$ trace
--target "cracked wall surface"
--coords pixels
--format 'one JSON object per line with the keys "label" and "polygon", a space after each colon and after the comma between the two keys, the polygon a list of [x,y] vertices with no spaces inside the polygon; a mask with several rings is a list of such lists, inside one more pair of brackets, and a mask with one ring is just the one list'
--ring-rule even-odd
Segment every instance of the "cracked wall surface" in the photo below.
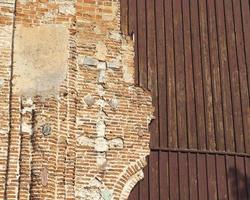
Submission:
{"label": "cracked wall surface", "polygon": [[142,170],[146,164],[146,157],[149,153],[149,143],[150,137],[148,126],[152,119],[153,108],[150,93],[134,85],[134,45],[132,39],[120,33],[120,0],[20,0],[16,2],[11,0],[1,0],[0,5],[0,106],[1,111],[0,132],[0,199],[105,199],[127,199],[131,190],[137,182],[143,178]]}

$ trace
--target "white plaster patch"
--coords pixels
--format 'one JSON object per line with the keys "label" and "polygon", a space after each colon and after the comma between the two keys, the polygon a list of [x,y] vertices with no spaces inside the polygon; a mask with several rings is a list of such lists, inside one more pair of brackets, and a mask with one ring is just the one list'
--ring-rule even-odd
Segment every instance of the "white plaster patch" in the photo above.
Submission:
{"label": "white plaster patch", "polygon": [[114,138],[116,139],[113,139],[109,141],[109,145],[110,149],[123,149],[124,145],[123,139],[119,138]]}
{"label": "white plaster patch", "polygon": [[69,53],[68,49],[69,33],[67,27],[60,25],[44,25],[42,26],[29,28],[21,26],[17,26],[16,31],[15,37],[14,54],[14,61],[15,65],[14,70],[14,91],[20,95],[29,96],[39,95],[42,96],[54,95],[58,95],[58,91],[61,84],[65,78],[67,70]]}
{"label": "white plaster patch", "polygon": [[118,107],[119,103],[119,101],[115,95],[111,100],[110,98],[109,105],[113,108],[111,109],[115,109],[115,111]]}
{"label": "white plaster patch", "polygon": [[97,66],[97,69],[99,69],[99,73],[98,80],[99,83],[105,83],[106,79],[106,62],[99,62]]}
{"label": "white plaster patch", "polygon": [[24,133],[29,133],[31,135],[33,132],[32,125],[28,124],[24,122],[23,122],[21,126],[21,131]]}
{"label": "white plaster patch", "polygon": [[59,7],[59,13],[66,15],[74,15],[76,11],[74,4],[61,4]]}
{"label": "white plaster patch", "polygon": [[98,43],[97,41],[96,48],[96,52],[95,57],[99,60],[105,60],[108,53],[107,47],[106,46],[103,42],[99,41]]}
{"label": "white plaster patch", "polygon": [[0,88],[3,86],[4,82],[4,80],[2,79],[0,79]]}
{"label": "white plaster patch", "polygon": [[127,65],[123,65],[123,80],[128,83],[133,83],[134,82],[133,73],[133,69],[129,68]]}
{"label": "white plaster patch", "polygon": [[84,101],[88,107],[91,107],[95,102],[95,98],[89,94],[84,97]]}
{"label": "white plaster patch", "polygon": [[94,140],[84,136],[81,136],[77,138],[77,141],[79,145],[93,147],[95,146],[95,141]]}
{"label": "white plaster patch", "polygon": [[104,137],[105,135],[106,126],[104,121],[102,120],[101,120],[97,122],[96,127],[97,137]]}
{"label": "white plaster patch", "polygon": [[95,143],[95,150],[98,152],[107,152],[109,148],[108,145],[108,141],[104,138],[100,137],[102,138],[96,138]]}
{"label": "white plaster patch", "polygon": [[98,62],[98,60],[92,57],[86,56],[78,56],[78,64],[81,65],[93,66],[97,66]]}
{"label": "white plaster patch", "polygon": [[116,41],[120,41],[122,38],[121,34],[120,33],[116,31],[111,31],[113,32],[109,32],[109,37],[114,40]]}
{"label": "white plaster patch", "polygon": [[101,181],[96,178],[93,178],[86,187],[76,187],[76,189],[75,196],[80,199],[83,200],[111,200],[112,198],[112,193]]}

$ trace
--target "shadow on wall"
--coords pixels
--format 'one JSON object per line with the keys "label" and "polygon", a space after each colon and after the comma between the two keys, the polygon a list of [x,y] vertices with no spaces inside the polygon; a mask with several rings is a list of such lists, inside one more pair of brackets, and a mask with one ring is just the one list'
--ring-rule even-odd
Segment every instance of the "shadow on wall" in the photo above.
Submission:
{"label": "shadow on wall", "polygon": [[249,200],[250,198],[250,194],[248,194],[250,190],[250,177],[246,176],[244,172],[243,174],[239,169],[232,167],[228,170],[229,186],[229,191],[230,189],[232,194],[234,198],[234,199],[245,200]]}

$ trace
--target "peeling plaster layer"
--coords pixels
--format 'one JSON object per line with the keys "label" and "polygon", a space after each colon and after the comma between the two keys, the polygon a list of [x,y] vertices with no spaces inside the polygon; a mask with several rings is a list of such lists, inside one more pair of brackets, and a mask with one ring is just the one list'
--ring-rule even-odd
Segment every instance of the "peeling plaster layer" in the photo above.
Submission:
{"label": "peeling plaster layer", "polygon": [[57,95],[59,87],[65,78],[67,69],[68,49],[68,45],[69,37],[68,28],[62,25],[45,25],[37,27],[26,27],[19,25],[16,29],[15,33],[14,48],[14,61],[15,65],[14,76],[15,76],[14,83],[14,88],[15,92],[21,95],[28,96],[43,95],[41,96]]}

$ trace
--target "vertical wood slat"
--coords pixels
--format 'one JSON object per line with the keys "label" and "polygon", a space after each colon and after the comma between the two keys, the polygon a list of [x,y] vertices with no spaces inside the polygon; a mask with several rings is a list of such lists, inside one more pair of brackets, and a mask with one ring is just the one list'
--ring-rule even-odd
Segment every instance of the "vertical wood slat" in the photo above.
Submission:
{"label": "vertical wood slat", "polygon": [[236,170],[235,161],[235,157],[233,156],[226,156],[226,163],[227,177],[228,181],[227,182],[228,192],[229,200],[237,199],[237,196],[238,192],[237,187],[235,187],[237,184]]}
{"label": "vertical wood slat", "polygon": [[[156,125],[157,129],[152,129],[155,139],[153,147],[165,148],[170,147],[177,148],[177,144],[186,139],[186,143],[178,148],[186,147],[193,149],[216,149],[211,142],[215,142],[217,150],[234,152],[237,144],[242,145],[237,152],[249,152],[248,140],[236,141],[238,133],[237,126],[242,126],[241,138],[246,138],[247,117],[243,110],[249,105],[249,97],[242,95],[244,91],[249,90],[249,52],[250,48],[248,44],[250,40],[247,36],[249,28],[249,2],[245,0],[238,1],[230,0],[231,11],[227,8],[229,2],[216,0],[207,1],[189,0],[176,1],[170,0],[143,0],[146,11],[139,11],[139,1],[128,0],[129,6],[128,29],[130,33],[137,33],[136,28],[140,29],[141,25],[139,13],[134,13],[130,7],[135,6],[135,10],[145,14],[146,29],[146,42],[141,44],[138,33],[135,45],[146,45],[146,62],[146,70],[141,70],[144,66],[138,71],[138,75],[145,71],[146,75],[141,75],[137,82],[146,85],[153,93],[157,107],[159,102],[159,110],[166,105],[168,119],[162,120],[167,129],[165,134],[163,127]],[[237,171],[240,165],[240,171],[245,170],[245,186],[242,190],[244,195],[250,194],[249,187],[249,158],[244,158],[244,163],[239,157],[237,166],[237,156],[211,155],[202,155],[194,153],[171,153],[159,151],[158,175],[159,195],[153,197],[157,199],[182,198],[185,193],[182,183],[186,185],[186,177],[180,177],[186,169],[188,177],[189,199],[198,199],[197,195],[201,195],[201,191],[207,191],[207,199],[238,199],[238,188],[235,195],[235,183],[239,188],[243,187],[234,182],[234,188],[230,187],[232,180],[237,180]],[[184,129],[179,127],[180,123],[178,101],[180,97],[180,86],[177,86],[180,74],[176,73],[176,62],[180,62],[183,58],[182,66],[184,70],[182,75],[184,79],[183,85],[186,93],[184,98],[186,117],[185,121],[187,133],[179,137],[178,133]],[[151,181],[147,180],[147,174],[152,177],[150,169],[146,169],[145,181],[133,193],[135,199],[149,199],[151,195],[145,196],[152,191]],[[165,64],[165,82],[157,76],[162,75],[158,70]],[[232,68],[238,72],[238,80],[233,83],[232,76]],[[138,67],[142,49],[138,46],[136,59]],[[176,33],[179,28],[182,35],[180,41],[176,41]],[[181,58],[177,58],[179,44],[183,46]],[[181,15],[181,23],[176,27],[174,20]],[[165,39],[165,49],[156,45]],[[176,12],[176,7],[178,3],[182,5],[180,10]],[[233,179],[229,177],[231,168],[235,171],[232,175]],[[161,98],[164,92],[166,92],[165,103]],[[159,10],[156,6],[162,3],[164,7]],[[147,76],[146,84],[140,80]],[[208,101],[208,97],[212,99],[212,106]],[[241,119],[235,119],[238,112]],[[161,121],[161,114],[156,114]],[[208,175],[200,179],[204,173]],[[160,24],[165,19],[165,25]],[[185,166],[186,155],[188,162]],[[163,8],[164,15],[160,13]],[[165,16],[159,20],[160,15]],[[210,134],[206,139],[206,133]],[[165,89],[163,93],[159,90]],[[160,175],[169,176],[165,178]],[[155,195],[153,191],[151,198]],[[233,96],[238,93],[238,97]],[[196,128],[198,137],[196,137]],[[161,49],[166,52],[162,53]],[[166,60],[163,62],[164,56]],[[193,120],[190,116],[194,116]]]}
{"label": "vertical wood slat", "polygon": [[133,189],[130,194],[129,199],[132,200],[139,200],[139,187],[138,186],[134,188]]}
{"label": "vertical wood slat", "polygon": [[177,110],[176,105],[176,94],[175,81],[176,83],[175,76],[175,69],[174,62],[175,64],[174,55],[174,46],[173,27],[173,0],[166,0],[164,1],[165,5],[165,20],[166,48],[166,53],[167,81],[166,85],[167,93],[167,113],[168,119],[172,119],[168,121],[168,130],[167,128],[168,136],[168,146],[174,148],[178,147],[177,146],[177,121],[176,114]]}
{"label": "vertical wood slat", "polygon": [[198,189],[197,174],[197,155],[195,154],[190,154],[188,155],[188,159],[189,169],[188,167],[189,175],[189,199],[192,200],[198,200]]}
{"label": "vertical wood slat", "polygon": [[221,71],[222,96],[222,100],[223,104],[222,106],[224,119],[224,123],[225,131],[224,140],[226,151],[235,151],[234,130],[234,126],[232,108],[231,94],[230,79],[228,63],[227,55],[226,34],[226,27],[224,13],[223,1],[220,1],[216,0],[215,3],[216,18],[217,26],[218,45],[219,51],[219,63]]}
{"label": "vertical wood slat", "polygon": [[154,116],[156,116],[156,119],[151,122],[150,129],[151,133],[155,135],[151,137],[151,147],[158,147],[159,145],[159,120],[158,97],[158,81],[157,66],[157,62],[156,35],[156,20],[155,5],[155,1],[150,0],[146,0],[147,16],[147,46],[148,64],[147,62],[148,68],[148,89],[151,91],[153,104],[155,108]]}
{"label": "vertical wood slat", "polygon": [[[242,20],[243,29],[244,39],[244,46],[246,62],[247,69],[248,87],[248,93],[250,94],[250,56],[250,37],[248,36],[250,31],[250,18],[249,1],[247,0],[241,0],[241,4]],[[245,139],[246,151],[249,155],[250,153],[250,137],[246,137],[248,136],[246,135]],[[246,110],[248,110],[248,113],[246,117],[249,121],[248,122],[248,128],[246,129],[250,130],[250,107]],[[250,102],[250,97],[249,99],[249,104]],[[246,132],[244,133],[247,134]]]}
{"label": "vertical wood slat", "polygon": [[170,193],[169,188],[169,179],[168,177],[170,176],[169,171],[169,153],[167,152],[160,152],[159,164],[160,170],[159,168],[160,190],[160,199],[163,200],[168,200],[169,194]]}
{"label": "vertical wood slat", "polygon": [[205,108],[205,117],[206,137],[207,149],[211,150],[216,148],[215,147],[215,137],[214,133],[215,133],[214,129],[213,106],[213,98],[211,82],[211,74],[209,49],[208,32],[207,19],[207,15],[206,0],[199,0],[198,3],[199,20],[200,24],[200,33],[201,55],[202,71],[203,79],[203,89]]}
{"label": "vertical wood slat", "polygon": [[175,0],[173,1],[174,25],[174,39],[175,61],[176,91],[177,116],[177,128],[178,142],[178,146],[183,148],[187,148],[186,117],[186,104],[185,77],[184,55],[183,48],[183,42],[182,21],[182,5],[181,0]]}
{"label": "vertical wood slat", "polygon": [[178,160],[179,170],[179,178],[180,196],[180,200],[188,200],[189,198],[189,189],[188,172],[188,155],[185,153],[180,153],[179,156]]}
{"label": "vertical wood slat", "polygon": [[250,197],[250,158],[245,158],[245,170],[246,174],[247,186],[247,194],[249,200]]}
{"label": "vertical wood slat", "polygon": [[[248,22],[249,10],[244,8],[249,6],[249,2],[244,0],[238,1],[233,0],[227,1],[220,1],[216,0],[206,1],[192,0],[188,1],[156,0],[152,1],[144,0],[122,0],[120,5],[130,4],[120,11],[122,16],[129,31],[136,33],[136,65],[141,69],[136,70],[140,77],[137,82],[152,90],[154,96],[159,96],[159,105],[164,107],[160,111],[164,112],[166,106],[167,114],[159,114],[159,119],[168,123],[161,123],[164,127],[160,126],[161,131],[156,129],[162,136],[161,144],[165,147],[177,147],[177,142],[181,143],[179,148],[185,148],[189,145],[196,147],[188,133],[197,128],[198,138],[198,149],[213,149],[224,150],[235,151],[236,145],[238,153],[250,151],[247,134],[247,116],[245,107],[249,107],[249,69],[248,65],[249,55],[248,38],[246,34],[250,27]],[[159,88],[165,88],[158,93],[153,92]],[[156,39],[161,46],[156,49]],[[160,82],[154,85],[154,78]],[[155,3],[163,6],[155,8]],[[226,132],[223,138],[223,128]],[[124,13],[130,14],[127,18]],[[137,24],[140,27],[137,32]],[[191,41],[188,40],[191,33]],[[159,78],[154,72],[158,72]],[[162,10],[166,11],[164,16]],[[156,53],[159,58],[156,60]],[[151,44],[155,46],[151,49]],[[157,61],[159,65],[156,69]],[[195,111],[197,116],[195,121]],[[211,103],[214,107],[214,113]],[[165,20],[165,24],[161,23]]]}
{"label": "vertical wood slat", "polygon": [[138,37],[137,39],[138,43],[138,47],[140,50],[139,54],[138,55],[139,76],[139,85],[143,88],[148,89],[148,85],[147,80],[148,78],[147,73],[148,75],[147,64],[147,35],[146,10],[146,4],[145,0],[137,0],[137,14],[138,22],[137,22],[140,28],[139,27],[137,31],[138,33]]}
{"label": "vertical wood slat", "polygon": [[238,195],[238,199],[242,200],[247,199],[248,199],[247,190],[247,177],[245,173],[245,165],[244,158],[242,157],[236,157],[236,167],[237,179]]}
{"label": "vertical wood slat", "polygon": [[199,199],[206,200],[208,199],[207,178],[206,159],[206,155],[198,155],[197,158],[197,170],[198,178],[197,176],[198,182],[198,191]]}
{"label": "vertical wood slat", "polygon": [[150,179],[149,174],[149,168],[151,167],[151,163],[148,157],[147,160],[148,165],[144,168],[143,173],[144,171],[144,179],[140,182],[141,183],[137,185],[138,189],[139,195],[138,199],[143,199],[148,200],[149,198],[149,194],[150,188],[149,183]]}
{"label": "vertical wood slat", "polygon": [[159,192],[159,174],[159,152],[154,152],[156,151],[152,152],[151,151],[151,155],[149,159],[149,166],[150,164],[149,171],[149,184],[149,199],[160,199]]}
{"label": "vertical wood slat", "polygon": [[198,10],[198,4],[197,0],[191,0],[190,3],[191,11],[190,9],[191,15],[191,31],[192,39],[193,59],[194,74],[195,86],[195,99],[196,103],[197,123],[197,130],[198,148],[201,149],[206,149],[206,143],[205,124],[204,107],[203,86],[202,72],[201,63],[200,47],[199,38],[199,31]]}
{"label": "vertical wood slat", "polygon": [[164,148],[168,146],[167,123],[167,117],[166,113],[167,109],[167,102],[166,79],[166,69],[167,69],[165,65],[166,61],[165,56],[166,55],[165,50],[165,37],[164,6],[164,0],[155,0],[156,18],[156,26],[157,52],[157,57],[158,87],[158,104],[160,105],[159,114],[159,145],[160,147]]}
{"label": "vertical wood slat", "polygon": [[214,99],[213,103],[214,107],[214,120],[216,145],[216,149],[221,151],[225,151],[224,130],[223,115],[222,95],[221,82],[221,71],[219,63],[219,53],[218,44],[217,29],[215,4],[214,0],[207,1],[208,20],[209,48],[211,67],[212,86]]}
{"label": "vertical wood slat", "polygon": [[179,200],[179,194],[180,196],[179,189],[179,182],[178,177],[179,179],[178,160],[178,153],[174,152],[170,152],[169,155],[169,182],[170,188],[169,186],[170,198],[172,200]]}
{"label": "vertical wood slat", "polygon": [[227,176],[226,165],[225,158],[224,156],[220,156],[216,155],[216,165],[217,179],[218,195],[218,199],[228,199],[228,195],[227,180]]}
{"label": "vertical wood slat", "polygon": [[[138,23],[137,14],[138,16],[137,8],[138,0],[129,0],[129,6],[128,27],[128,34],[133,37],[135,44],[134,43],[135,52],[135,56],[134,60],[135,64],[135,84],[138,85],[139,85],[139,71],[138,56],[139,52],[138,45]],[[121,10],[123,9],[125,8],[121,8]]]}
{"label": "vertical wood slat", "polygon": [[[128,0],[128,28],[128,34],[131,35],[136,33],[137,31],[137,0]],[[121,12],[124,9],[126,9],[126,5],[125,7],[121,7]]]}
{"label": "vertical wood slat", "polygon": [[[248,90],[250,94],[250,55],[250,37],[248,36],[250,31],[250,8],[249,10],[250,4],[249,6],[250,2],[247,0],[241,0],[241,4],[242,20],[244,36],[244,44],[246,59],[247,70],[248,84]],[[248,153],[250,152],[250,147],[247,149],[249,150]],[[249,100],[250,102],[250,99]]]}
{"label": "vertical wood slat", "polygon": [[128,33],[128,16],[129,18],[128,11],[129,6],[128,4],[128,0],[121,0],[120,2],[122,10],[121,8],[121,29],[122,33],[127,35]]}
{"label": "vertical wood slat", "polygon": [[242,20],[241,5],[241,1],[237,0],[232,0],[233,4],[233,14],[235,26],[235,33],[236,45],[237,61],[239,73],[239,78],[240,92],[241,98],[240,100],[241,104],[243,127],[243,141],[244,149],[246,152],[246,147],[250,144],[246,143],[249,141],[247,140],[248,134],[248,128],[247,113],[249,106],[249,92],[248,87],[246,57],[245,59],[244,42],[243,33]]}
{"label": "vertical wood slat", "polygon": [[207,180],[208,184],[207,182],[208,188],[208,199],[211,200],[217,200],[217,196],[216,173],[215,156],[213,155],[207,155]]}
{"label": "vertical wood slat", "polygon": [[239,152],[244,152],[244,146],[243,129],[242,124],[241,101],[240,96],[239,73],[237,60],[236,49],[236,43],[234,23],[233,14],[233,9],[231,0],[229,1],[224,1],[225,16],[226,26],[227,35],[228,55],[230,74],[231,86],[232,94],[233,112],[235,128],[235,135],[236,151]]}
{"label": "vertical wood slat", "polygon": [[150,192],[149,185],[150,178],[149,175],[149,169],[151,166],[148,158],[147,157],[147,161],[148,165],[144,168],[143,172],[144,170],[144,179],[139,183],[137,187],[139,186],[139,190],[138,190],[140,197],[140,199],[147,200],[149,199],[149,190]]}
{"label": "vertical wood slat", "polygon": [[189,1],[183,0],[182,0],[183,6],[183,26],[184,42],[185,70],[186,81],[187,109],[187,124],[188,144],[188,148],[195,149],[197,149],[197,140],[196,121],[195,98],[194,89],[194,81],[193,68],[192,55],[191,36],[191,32],[190,11],[190,5]]}

